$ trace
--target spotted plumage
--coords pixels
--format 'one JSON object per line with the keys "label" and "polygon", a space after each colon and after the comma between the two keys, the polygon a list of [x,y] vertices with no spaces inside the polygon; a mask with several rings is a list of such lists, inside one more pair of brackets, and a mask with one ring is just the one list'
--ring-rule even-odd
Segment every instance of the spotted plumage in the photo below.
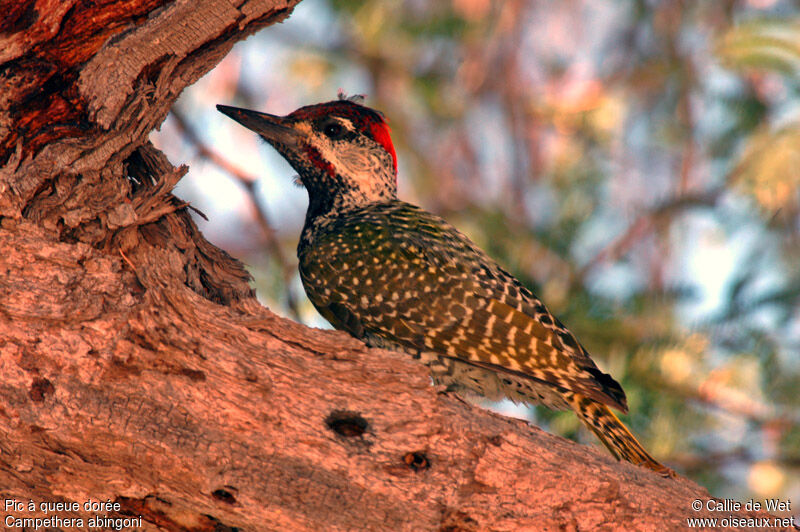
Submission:
{"label": "spotted plumage", "polygon": [[284,117],[218,105],[219,110],[260,134],[292,164],[308,192],[310,203],[298,248],[302,282],[311,302],[334,327],[346,331],[370,345],[404,351],[429,366],[434,381],[450,390],[497,399],[506,397],[518,402],[543,404],[554,409],[571,408],[617,457],[667,474],[671,472],[648,454],[608,407],[627,411],[626,397],[618,382],[598,369],[585,349],[536,296],[452,226],[439,217],[396,198],[397,159],[386,122],[380,114],[351,100],[341,100],[304,107]]}

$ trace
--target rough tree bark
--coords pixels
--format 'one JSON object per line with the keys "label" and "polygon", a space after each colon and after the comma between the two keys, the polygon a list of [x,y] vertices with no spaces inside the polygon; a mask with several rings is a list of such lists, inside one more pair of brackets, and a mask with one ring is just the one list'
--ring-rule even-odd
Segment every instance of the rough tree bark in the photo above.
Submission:
{"label": "rough tree bark", "polygon": [[[499,416],[434,392],[425,369],[400,354],[370,349],[343,334],[312,330],[273,315],[256,302],[241,264],[205,241],[171,190],[187,168],[175,168],[146,140],[183,88],[213,67],[239,39],[288,16],[295,0],[131,0],[126,2],[75,0],[20,0],[5,4],[0,25],[0,450],[0,515],[7,529],[18,529],[25,517],[81,518],[86,529],[92,516],[142,519],[135,528],[146,530],[527,530],[648,529],[680,527],[687,518],[714,514],[690,510],[693,499],[709,500],[708,492],[686,480],[669,480],[612,460],[604,453],[547,434],[523,422]],[[83,508],[88,500],[112,503],[112,508]],[[49,523],[50,529],[75,530],[63,521]],[[40,502],[68,504],[48,513]]]}

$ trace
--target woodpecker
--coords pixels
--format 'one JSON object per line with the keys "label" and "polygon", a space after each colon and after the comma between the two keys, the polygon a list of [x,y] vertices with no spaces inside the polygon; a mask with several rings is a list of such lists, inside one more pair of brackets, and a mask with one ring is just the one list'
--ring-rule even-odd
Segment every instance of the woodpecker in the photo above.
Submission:
{"label": "woodpecker", "polygon": [[428,366],[434,382],[450,391],[531,404],[541,404],[554,409],[571,409],[616,457],[669,476],[674,473],[650,456],[610,408],[628,412],[625,392],[611,376],[600,371],[577,339],[533,293],[444,219],[397,198],[397,158],[385,116],[355,100],[341,97],[337,100],[303,107],[283,117],[219,104],[216,109],[261,136],[291,164],[309,195],[309,204],[297,251],[302,284],[312,304],[336,329],[343,330],[371,346],[403,351]]}

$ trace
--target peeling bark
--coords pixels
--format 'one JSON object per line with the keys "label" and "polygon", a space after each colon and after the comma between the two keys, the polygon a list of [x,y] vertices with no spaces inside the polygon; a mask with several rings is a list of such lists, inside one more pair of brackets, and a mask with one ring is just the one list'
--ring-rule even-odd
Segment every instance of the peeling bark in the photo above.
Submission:
{"label": "peeling bark", "polygon": [[[0,511],[2,520],[56,516],[87,520],[93,516],[141,519],[140,530],[648,530],[683,527],[687,517],[714,516],[710,511],[692,512],[691,501],[710,499],[703,489],[685,479],[671,480],[611,459],[606,454],[545,433],[523,421],[508,419],[434,392],[425,369],[403,355],[369,348],[342,333],[312,330],[279,317],[257,304],[242,264],[205,241],[172,189],[187,168],[174,168],[147,140],[181,90],[215,65],[239,39],[288,15],[295,1],[243,0],[90,2],[79,0],[21,0],[7,8],[0,26],[0,334]],[[27,511],[28,500],[65,503],[67,510]],[[84,502],[110,503],[112,510],[85,510]]]}

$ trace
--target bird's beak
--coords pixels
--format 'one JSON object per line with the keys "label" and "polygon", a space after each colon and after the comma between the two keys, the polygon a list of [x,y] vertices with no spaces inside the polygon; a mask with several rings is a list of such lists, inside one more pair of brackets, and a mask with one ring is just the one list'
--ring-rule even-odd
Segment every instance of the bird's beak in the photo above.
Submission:
{"label": "bird's beak", "polygon": [[271,143],[277,143],[289,147],[296,146],[300,137],[299,133],[285,118],[278,116],[240,108],[222,105],[216,105],[217,110],[238,122],[242,125],[255,132]]}

